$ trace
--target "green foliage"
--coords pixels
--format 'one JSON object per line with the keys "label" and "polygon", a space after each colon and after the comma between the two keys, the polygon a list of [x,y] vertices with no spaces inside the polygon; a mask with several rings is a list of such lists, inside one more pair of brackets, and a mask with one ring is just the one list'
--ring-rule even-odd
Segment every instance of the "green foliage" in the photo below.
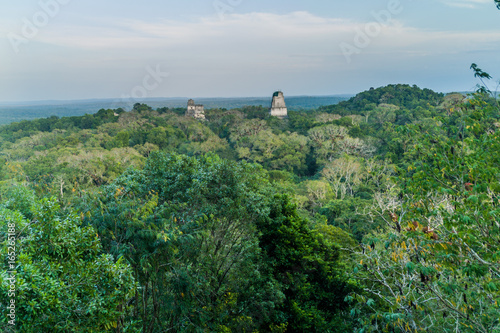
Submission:
{"label": "green foliage", "polygon": [[345,154],[364,157],[370,157],[375,150],[371,145],[360,139],[350,137],[346,128],[344,127],[333,125],[324,125],[309,129],[308,136],[312,145],[316,159],[319,163],[324,164]]}
{"label": "green foliage", "polygon": [[286,324],[287,332],[344,332],[348,330],[349,324],[343,313],[346,307],[344,300],[345,296],[354,288],[347,283],[337,262],[340,254],[339,248],[335,245],[326,241],[322,234],[308,228],[306,221],[298,216],[296,209],[287,197],[276,195],[271,204],[271,211],[269,215],[258,222],[258,229],[261,233],[260,244],[264,252],[266,261],[272,268],[273,277],[281,284],[286,298],[285,304],[278,308],[279,313],[278,317]]}
{"label": "green foliage", "polygon": [[[0,209],[2,236],[2,255],[15,244],[17,259],[12,269],[5,258],[1,272],[2,280],[0,295],[2,306],[2,313],[7,313],[5,306],[10,303],[10,299],[14,299],[16,308],[16,330],[24,332],[100,332],[108,331],[119,325],[126,301],[134,287],[134,282],[128,266],[120,260],[115,263],[112,256],[102,254],[98,236],[92,227],[80,227],[80,219],[74,212],[64,213],[54,199],[44,199],[32,207],[33,220],[29,222],[20,212],[7,209]],[[12,275],[7,271],[15,271],[16,286],[15,295],[11,292],[9,279]],[[7,226],[14,225],[16,237],[6,238]],[[8,317],[4,316],[0,324],[6,331]]]}
{"label": "green foliage", "polygon": [[23,215],[26,219],[30,220],[33,218],[32,209],[33,202],[35,201],[35,197],[34,193],[30,189],[25,186],[20,185],[11,183],[2,193],[2,202],[1,207],[8,209],[12,211],[17,211]]}
{"label": "green foliage", "polygon": [[281,302],[282,295],[273,282],[265,278],[265,264],[261,262],[256,233],[252,222],[259,214],[263,214],[267,181],[265,173],[258,166],[224,160],[215,155],[208,155],[197,158],[174,154],[154,152],[150,156],[143,170],[130,171],[119,178],[96,198],[89,197],[84,205],[90,208],[88,221],[99,230],[106,250],[125,257],[131,263],[137,279],[144,290],[150,290],[147,294],[137,295],[131,316],[137,318],[133,313],[140,313],[143,332],[157,331],[160,327],[168,327],[177,331],[190,331],[197,330],[216,331],[223,327],[240,331],[249,331],[267,322],[273,310],[273,304]]}
{"label": "green foliage", "polygon": [[213,154],[197,157],[152,152],[143,170],[130,170],[105,189],[95,199],[93,194],[86,198],[82,205],[89,207],[87,221],[97,228],[106,250],[129,261],[143,290],[150,290],[147,294],[137,295],[130,314],[131,318],[140,318],[144,332],[154,331],[161,326],[180,331],[206,330],[213,331],[226,330],[248,332],[286,326],[289,333],[308,329],[315,331],[342,331],[338,325],[349,325],[339,317],[345,307],[344,298],[350,288],[343,276],[333,229],[322,228],[327,237],[310,228],[306,220],[300,218],[287,199],[275,196],[267,175],[260,166],[243,162],[238,163],[221,159]]}
{"label": "green foliage", "polygon": [[372,222],[368,216],[359,214],[359,212],[370,207],[371,200],[362,199],[360,198],[351,197],[341,200],[331,200],[319,210],[319,213],[327,217],[328,221],[331,225],[336,226],[353,234],[354,238],[359,241],[373,229],[380,225],[380,221]]}
{"label": "green foliage", "polygon": [[[486,89],[480,97],[466,99],[461,93],[444,95],[414,86],[394,85],[367,91],[337,105],[299,112],[290,111],[287,120],[269,116],[267,108],[207,109],[205,122],[184,116],[186,108],[153,108],[138,102],[131,111],[101,109],[94,115],[25,121],[0,127],[0,150],[1,212],[7,221],[17,221],[23,248],[18,267],[18,277],[24,276],[18,293],[26,293],[19,313],[30,317],[34,331],[199,332],[322,332],[434,330],[437,326],[464,330],[495,330],[498,307],[490,300],[498,298],[497,203],[500,146],[496,137],[500,115],[497,102]],[[485,82],[491,77],[473,64],[474,74]],[[3,280],[3,298],[8,284]],[[424,226],[435,230],[424,234]]]}
{"label": "green foliage", "polygon": [[372,88],[359,94],[347,101],[343,101],[334,106],[320,107],[319,110],[335,113],[342,115],[357,114],[364,115],[364,112],[375,112],[374,109],[381,104],[391,104],[403,109],[413,110],[420,106],[427,109],[428,105],[435,106],[439,105],[443,99],[443,94],[433,92],[432,90],[419,88],[415,85],[412,86],[408,85],[399,84],[395,85],[390,85],[376,89]]}
{"label": "green foliage", "polygon": [[287,134],[284,133],[276,135],[269,129],[264,121],[251,120],[242,123],[231,132],[230,140],[234,145],[239,158],[252,162],[257,162],[271,170],[284,169],[290,172],[294,172],[298,174],[305,174],[307,166],[306,163],[306,158],[309,152],[309,145],[306,137],[295,133]]}
{"label": "green foliage", "polygon": [[498,180],[500,155],[498,130],[494,123],[498,111],[488,106],[483,96],[477,94],[440,125],[442,135],[438,136],[425,133],[410,153],[417,158],[406,170],[400,170],[400,183],[402,187],[399,199],[392,199],[393,204],[386,204],[382,212],[392,230],[367,239],[364,251],[360,253],[359,276],[367,281],[369,290],[381,303],[377,308],[367,303],[367,296],[358,295],[358,301],[373,312],[370,321],[377,320],[382,326],[386,324],[402,331],[428,331],[432,326],[451,331],[458,327],[465,332],[492,332],[499,329],[499,305],[497,301],[500,297],[497,286],[500,282],[500,273],[498,245],[500,238],[497,211],[499,193]]}

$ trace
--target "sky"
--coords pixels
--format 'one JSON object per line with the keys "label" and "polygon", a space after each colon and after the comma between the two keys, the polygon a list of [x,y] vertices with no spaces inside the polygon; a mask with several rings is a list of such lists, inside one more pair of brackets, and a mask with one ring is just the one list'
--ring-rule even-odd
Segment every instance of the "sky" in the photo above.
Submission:
{"label": "sky", "polygon": [[354,94],[371,88],[400,83],[409,84],[442,92],[469,91],[478,83],[469,67],[473,62],[498,80],[500,76],[500,13],[492,0],[271,0],[142,0],[26,0],[20,1],[0,0],[0,102],[46,100],[65,100],[107,98],[135,99],[158,97],[239,97],[268,96],[280,89],[287,95],[321,95]]}

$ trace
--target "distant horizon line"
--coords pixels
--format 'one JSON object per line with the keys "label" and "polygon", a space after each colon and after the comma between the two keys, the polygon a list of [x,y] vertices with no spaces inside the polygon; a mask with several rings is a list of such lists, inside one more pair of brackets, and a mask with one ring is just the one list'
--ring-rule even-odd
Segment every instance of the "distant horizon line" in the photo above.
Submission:
{"label": "distant horizon line", "polygon": [[[131,100],[135,100],[139,103],[143,101],[177,100],[192,99],[194,100],[199,99],[206,99],[204,100],[213,99],[267,99],[272,100],[272,96],[249,96],[245,97],[241,96],[229,97],[182,97],[149,97],[137,99],[129,98],[130,99],[118,98],[95,98],[73,99],[59,99],[37,100],[8,101],[0,101],[0,106],[25,106],[48,105],[52,105],[48,103],[64,104],[74,102],[89,102],[104,101],[127,102]],[[311,97],[315,98],[326,97],[338,97],[355,96],[356,94],[343,93],[341,94],[317,95],[287,95],[286,98],[305,97]]]}
{"label": "distant horizon line", "polygon": [[[117,103],[122,102],[128,102],[131,100],[137,100],[138,103],[146,101],[178,100],[199,99],[205,100],[216,99],[267,99],[272,100],[272,96],[254,96],[214,97],[189,97],[182,96],[178,97],[148,97],[137,99],[131,98],[127,99],[121,98],[97,98],[63,99],[33,100],[9,101],[0,101],[0,107],[13,106],[34,106],[43,105],[47,106],[54,105],[63,105],[76,102],[80,103],[102,101],[113,101]],[[311,95],[307,94],[303,95],[285,95],[286,98],[298,98],[311,97],[315,98],[328,97],[353,97],[362,92],[356,93],[346,93],[322,95]],[[438,93],[448,94],[453,93],[472,93],[473,90],[469,91],[457,91],[441,92],[435,91]]]}

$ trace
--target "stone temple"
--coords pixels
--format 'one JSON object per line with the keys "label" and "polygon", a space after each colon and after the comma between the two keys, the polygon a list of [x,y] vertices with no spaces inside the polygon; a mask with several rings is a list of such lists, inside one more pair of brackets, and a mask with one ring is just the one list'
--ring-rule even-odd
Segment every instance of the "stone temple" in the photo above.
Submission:
{"label": "stone temple", "polygon": [[199,104],[195,104],[194,100],[193,99],[189,99],[187,106],[186,116],[188,116],[192,117],[196,119],[200,119],[205,120],[204,107],[203,105]]}
{"label": "stone temple", "polygon": [[287,108],[286,106],[284,97],[283,92],[279,91],[278,91],[273,94],[272,103],[272,105],[270,109],[270,114],[271,116],[275,116],[281,119],[288,117],[287,112]]}

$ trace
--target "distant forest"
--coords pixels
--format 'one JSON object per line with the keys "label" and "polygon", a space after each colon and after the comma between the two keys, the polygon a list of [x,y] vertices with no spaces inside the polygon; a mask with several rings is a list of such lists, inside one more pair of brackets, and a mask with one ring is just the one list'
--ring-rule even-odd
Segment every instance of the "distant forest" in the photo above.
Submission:
{"label": "distant forest", "polygon": [[[9,270],[9,225],[15,225],[17,283],[15,292],[16,324],[19,332],[496,332],[500,330],[500,135],[500,110],[497,99],[484,89],[467,96],[460,93],[443,94],[409,85],[397,84],[366,91],[332,105],[289,112],[287,119],[272,118],[267,107],[253,105],[230,108],[205,108],[206,121],[185,117],[186,107],[155,107],[137,102],[130,112],[118,107],[80,116],[39,118],[0,126],[0,239],[4,256],[0,294],[2,313],[7,313],[10,300]],[[9,316],[1,316],[0,327],[7,330]]]}
{"label": "distant forest", "polygon": [[[24,120],[31,120],[39,118],[44,118],[52,116],[63,117],[82,116],[88,113],[91,114],[102,108],[107,109],[114,109],[121,108],[130,111],[135,103],[133,98],[129,99],[114,99],[92,100],[66,101],[55,101],[4,103],[0,103],[0,125],[7,124]],[[254,97],[243,97],[239,98],[196,98],[196,102],[205,105],[206,108],[223,108],[227,109],[240,108],[246,106],[267,106],[271,104],[271,97],[266,98]],[[291,96],[287,97],[287,104],[289,109],[295,111],[314,109],[324,105],[336,104],[341,101],[349,99],[352,95],[335,95],[331,96]],[[155,109],[165,107],[174,108],[186,106],[188,98],[148,98],[141,102],[145,103]]]}

